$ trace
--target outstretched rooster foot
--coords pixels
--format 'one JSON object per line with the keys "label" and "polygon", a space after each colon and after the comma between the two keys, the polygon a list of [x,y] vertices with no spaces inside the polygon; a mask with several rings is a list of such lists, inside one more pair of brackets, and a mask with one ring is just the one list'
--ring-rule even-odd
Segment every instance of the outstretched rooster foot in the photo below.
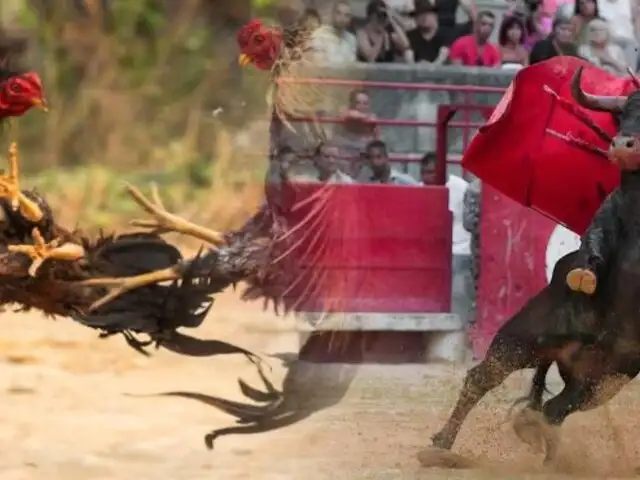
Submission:
{"label": "outstretched rooster foot", "polygon": [[84,248],[78,244],[70,243],[61,244],[61,239],[57,238],[47,244],[37,227],[32,230],[33,245],[8,245],[8,251],[14,253],[20,253],[28,256],[32,261],[30,266],[28,272],[31,277],[35,277],[42,264],[47,260],[76,261],[85,256]]}
{"label": "outstretched rooster foot", "polygon": [[223,234],[193,223],[167,211],[164,207],[155,184],[151,184],[151,191],[152,201],[147,198],[134,186],[127,184],[127,190],[134,200],[140,207],[153,217],[153,219],[147,220],[132,220],[130,223],[135,226],[151,229],[158,233],[171,231],[184,234],[189,235],[214,245],[222,245],[226,244],[225,238]]}
{"label": "outstretched rooster foot", "polygon": [[17,145],[14,141],[10,146],[8,151],[9,167],[9,173],[6,175],[4,171],[0,172],[0,198],[4,198],[9,200],[13,211],[19,211],[24,218],[35,223],[39,222],[43,218],[44,213],[38,205],[27,197],[21,192],[18,178],[19,174],[18,159],[18,149]]}
{"label": "outstretched rooster foot", "polygon": [[90,279],[77,282],[77,285],[84,286],[95,286],[108,288],[109,292],[98,300],[92,303],[86,313],[90,313],[128,292],[148,285],[177,280],[181,278],[183,274],[184,267],[182,263],[179,263],[170,267],[143,274],[125,277],[103,277]]}

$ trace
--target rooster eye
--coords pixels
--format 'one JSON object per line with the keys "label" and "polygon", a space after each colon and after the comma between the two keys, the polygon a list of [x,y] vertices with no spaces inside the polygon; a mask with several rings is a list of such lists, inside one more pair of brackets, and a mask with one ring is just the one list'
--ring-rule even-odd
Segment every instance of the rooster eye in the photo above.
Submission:
{"label": "rooster eye", "polygon": [[16,84],[12,84],[10,87],[10,90],[14,93],[20,93],[21,91],[21,90],[20,86]]}
{"label": "rooster eye", "polygon": [[259,34],[255,36],[254,35],[253,41],[254,39],[254,43],[259,44],[263,43],[265,40],[265,39],[264,35]]}

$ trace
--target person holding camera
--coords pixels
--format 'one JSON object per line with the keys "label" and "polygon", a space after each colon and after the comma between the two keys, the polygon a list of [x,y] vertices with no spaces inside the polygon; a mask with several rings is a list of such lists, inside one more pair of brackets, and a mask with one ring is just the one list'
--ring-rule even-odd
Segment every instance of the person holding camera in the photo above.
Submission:
{"label": "person holding camera", "polygon": [[383,0],[370,0],[366,10],[366,24],[356,32],[358,47],[357,57],[358,61],[370,63],[389,63],[394,61],[396,57],[402,56],[406,61],[410,53],[410,45],[402,26],[393,10],[389,8]]}
{"label": "person holding camera", "polygon": [[415,8],[411,15],[415,16],[416,28],[409,31],[407,34],[413,54],[413,61],[417,63],[422,62],[434,64],[443,64],[447,61],[449,49],[445,37],[439,30],[437,11],[437,7],[428,0],[415,0]]}
{"label": "person holding camera", "polygon": [[529,53],[534,45],[545,38],[551,33],[553,20],[550,12],[546,11],[542,0],[523,0],[519,5],[505,15],[505,17],[517,17],[524,25],[524,41],[523,46]]}

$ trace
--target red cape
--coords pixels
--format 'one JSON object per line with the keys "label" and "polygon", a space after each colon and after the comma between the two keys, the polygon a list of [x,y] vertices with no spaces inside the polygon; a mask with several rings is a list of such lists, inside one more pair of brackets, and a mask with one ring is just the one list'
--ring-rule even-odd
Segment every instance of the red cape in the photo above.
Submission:
{"label": "red cape", "polygon": [[585,92],[600,95],[626,95],[636,89],[630,77],[616,77],[582,60],[572,57],[556,57],[519,71],[487,123],[472,140],[463,157],[462,166],[499,191],[518,202],[539,211],[577,233],[582,234],[607,194],[618,186],[620,178],[620,170],[597,153],[588,151],[558,137],[562,135],[578,139],[606,151],[609,145],[574,115],[561,106],[561,102],[545,90],[545,86],[556,93],[560,99],[566,99],[573,107],[582,111],[603,130],[611,136],[615,135],[617,128],[612,114],[585,110],[578,106],[570,92],[571,79],[578,67],[583,65],[582,87]]}

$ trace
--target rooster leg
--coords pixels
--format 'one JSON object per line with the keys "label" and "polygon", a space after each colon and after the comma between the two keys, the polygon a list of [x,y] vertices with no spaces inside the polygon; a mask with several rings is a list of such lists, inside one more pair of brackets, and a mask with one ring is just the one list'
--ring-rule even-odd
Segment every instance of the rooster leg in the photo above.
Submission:
{"label": "rooster leg", "polygon": [[110,292],[91,304],[87,313],[94,311],[129,291],[149,285],[163,282],[177,280],[182,277],[184,269],[182,262],[171,267],[143,274],[126,277],[106,277],[89,279],[77,282],[78,285],[85,286],[101,286],[110,290]]}
{"label": "rooster leg", "polygon": [[21,253],[30,257],[32,261],[28,271],[30,276],[35,277],[40,266],[47,260],[75,261],[83,257],[85,254],[84,248],[78,244],[68,243],[60,244],[60,239],[55,239],[48,243],[45,242],[39,230],[35,227],[32,232],[33,245],[10,245],[7,247],[9,252],[16,253]]}
{"label": "rooster leg", "polygon": [[157,231],[172,231],[192,236],[199,239],[214,245],[224,245],[226,242],[223,235],[220,233],[195,224],[167,211],[162,204],[155,184],[152,184],[152,201],[147,198],[136,188],[127,184],[127,189],[129,193],[142,209],[154,217],[154,220],[132,220],[131,224],[135,226],[153,229]]}
{"label": "rooster leg", "polygon": [[40,207],[21,192],[19,184],[18,175],[19,170],[18,165],[18,149],[17,145],[14,141],[10,146],[8,151],[9,167],[9,173],[5,175],[4,171],[0,173],[0,198],[5,198],[10,200],[11,206],[14,211],[19,210],[23,217],[32,222],[37,223],[43,218],[44,214]]}

